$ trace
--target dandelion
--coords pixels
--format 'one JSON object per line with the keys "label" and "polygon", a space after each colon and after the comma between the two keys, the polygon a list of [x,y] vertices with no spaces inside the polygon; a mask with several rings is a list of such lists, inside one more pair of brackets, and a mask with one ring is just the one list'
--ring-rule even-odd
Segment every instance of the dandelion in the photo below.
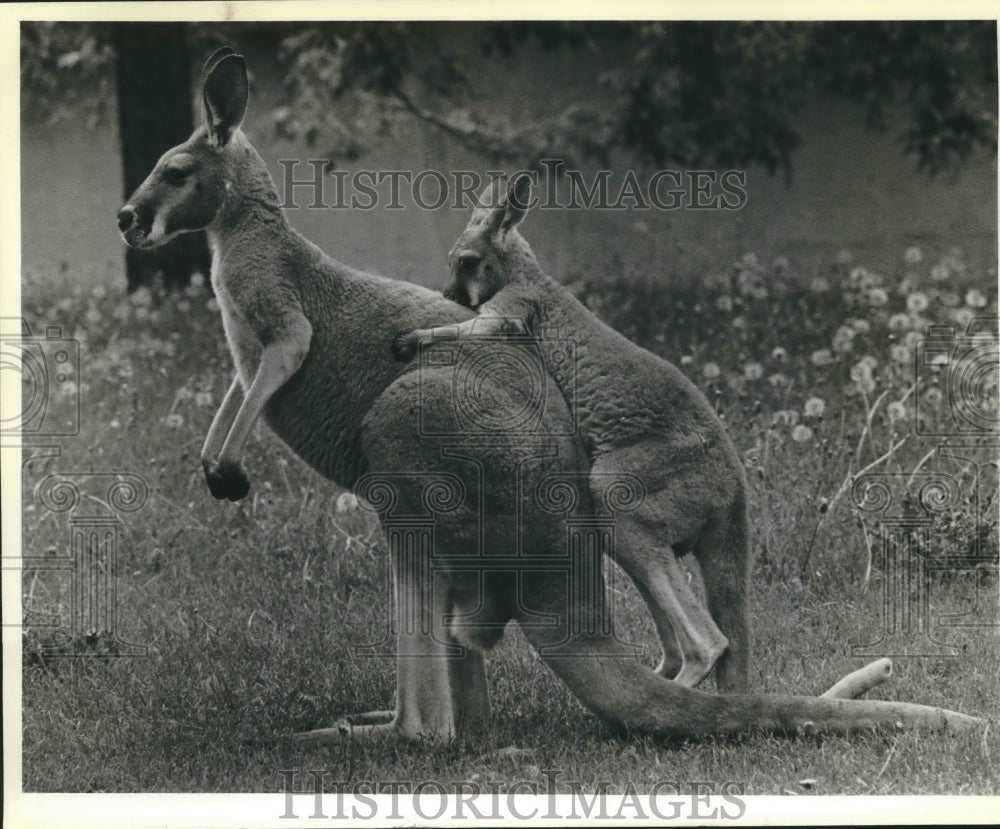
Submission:
{"label": "dandelion", "polygon": [[939,388],[935,386],[931,386],[924,392],[923,397],[924,401],[929,405],[933,407],[939,406],[943,400],[943,394]]}
{"label": "dandelion", "polygon": [[793,440],[799,443],[803,443],[811,441],[814,435],[812,429],[808,426],[804,424],[797,424],[792,431],[791,436]]}
{"label": "dandelion", "polygon": [[683,366],[688,366],[694,363],[694,358],[690,355],[683,355],[680,360],[680,364]]}
{"label": "dandelion", "polygon": [[211,407],[213,404],[213,395],[207,391],[199,391],[194,396],[194,401],[197,406],[206,407]]}
{"label": "dandelion", "polygon": [[834,361],[834,357],[829,349],[823,348],[813,352],[810,357],[811,362],[816,366],[821,367],[831,365]]}
{"label": "dandelion", "polygon": [[930,272],[930,276],[933,281],[941,282],[947,280],[949,276],[949,269],[945,264],[941,263],[933,267]]}
{"label": "dandelion", "polygon": [[856,333],[861,334],[866,334],[870,332],[871,326],[867,320],[859,318],[857,319],[850,320],[848,324],[853,328]]}
{"label": "dandelion", "polygon": [[952,313],[952,317],[959,326],[964,329],[970,323],[974,316],[974,313],[971,308],[963,307],[954,310]]}
{"label": "dandelion", "polygon": [[853,328],[848,326],[841,326],[836,332],[833,339],[833,350],[839,353],[843,353],[851,350],[855,332]]}
{"label": "dandelion", "polygon": [[821,276],[819,276],[812,279],[809,286],[810,290],[814,293],[819,294],[827,293],[830,289],[830,285],[827,279]]}
{"label": "dandelion", "polygon": [[971,288],[966,294],[965,299],[966,305],[972,308],[982,308],[986,306],[987,302],[986,298],[981,291],[975,288]]}
{"label": "dandelion", "polygon": [[763,368],[761,364],[757,362],[750,362],[744,365],[744,378],[751,381],[759,380],[763,375]]}
{"label": "dandelion", "polygon": [[788,356],[787,350],[781,346],[777,346],[772,350],[771,354],[771,358],[777,361],[785,361]]}
{"label": "dandelion", "polygon": [[779,426],[777,425],[795,426],[799,420],[799,415],[797,411],[793,409],[783,409],[775,412],[772,418],[772,425]]}
{"label": "dandelion", "polygon": [[868,366],[870,370],[874,370],[878,365],[878,361],[873,355],[867,354],[861,358],[859,362]]}
{"label": "dandelion", "polygon": [[856,383],[859,390],[868,396],[873,393],[876,387],[875,381],[873,376],[869,374],[860,378]]}
{"label": "dandelion", "polygon": [[893,344],[890,349],[890,356],[893,362],[901,364],[907,364],[910,360],[911,354],[910,350],[903,345],[899,344]]}
{"label": "dandelion", "polygon": [[[178,401],[184,401],[192,399],[194,395],[191,389],[186,386],[180,386],[175,393],[175,399]],[[152,348],[153,342],[157,342],[159,341],[154,341],[150,343]],[[158,350],[159,346],[157,343],[157,348],[153,350]]]}
{"label": "dandelion", "polygon": [[790,382],[788,377],[779,371],[768,376],[767,380],[770,385],[775,388],[787,386]]}
{"label": "dandelion", "polygon": [[184,417],[179,413],[174,412],[167,415],[163,418],[163,421],[166,426],[170,428],[180,428],[184,423]]}
{"label": "dandelion", "polygon": [[207,310],[214,313],[220,311],[220,306],[215,297],[210,297],[205,306]]}
{"label": "dandelion", "polygon": [[147,286],[142,286],[130,295],[130,301],[137,306],[147,306],[151,304],[153,299],[152,293]]}
{"label": "dandelion", "polygon": [[129,305],[125,300],[116,304],[112,311],[112,317],[116,320],[121,322],[127,320],[131,310]]}
{"label": "dandelion", "polygon": [[906,300],[907,308],[911,313],[918,314],[926,310],[929,305],[929,301],[927,295],[922,292],[917,291],[909,295]]}
{"label": "dandelion", "polygon": [[944,307],[955,308],[961,303],[961,297],[956,292],[952,291],[940,293],[939,300]]}
{"label": "dandelion", "polygon": [[205,278],[201,272],[195,272],[190,276],[189,285],[193,288],[199,289],[204,286]]}
{"label": "dandelion", "polygon": [[85,318],[86,322],[92,325],[96,325],[102,320],[102,314],[94,307],[89,307],[85,314]]}
{"label": "dandelion", "polygon": [[914,266],[920,263],[923,257],[921,248],[917,246],[909,247],[904,254],[904,260],[907,265]]}
{"label": "dandelion", "polygon": [[149,312],[145,306],[138,306],[135,310],[135,319],[140,322],[144,322],[148,321],[150,316]]}
{"label": "dandelion", "polygon": [[711,380],[719,377],[721,372],[717,363],[709,361],[709,362],[705,363],[702,369],[703,376],[707,379]]}
{"label": "dandelion", "polygon": [[874,287],[869,291],[868,298],[869,304],[873,307],[884,307],[888,302],[888,294],[882,287]]}
{"label": "dandelion", "polygon": [[811,397],[804,403],[804,416],[811,418],[817,418],[822,417],[825,411],[825,404],[824,400],[818,397]]}
{"label": "dandelion", "polygon": [[191,309],[191,304],[189,300],[185,299],[181,299],[177,301],[176,306],[177,310],[184,314],[188,313]]}
{"label": "dandelion", "polygon": [[849,275],[849,281],[854,287],[859,287],[868,280],[870,275],[866,268],[859,266],[852,269]]}
{"label": "dandelion", "polygon": [[780,255],[774,259],[773,263],[773,267],[777,270],[787,270],[790,264],[788,258],[784,256]]}
{"label": "dandelion", "polygon": [[733,308],[733,301],[731,297],[727,295],[723,295],[718,298],[715,304],[717,309],[724,312],[730,312]]}
{"label": "dandelion", "polygon": [[890,330],[898,332],[908,330],[910,327],[910,319],[907,314],[899,313],[895,313],[888,319],[888,326]]}
{"label": "dandelion", "polygon": [[893,401],[887,405],[886,411],[890,421],[893,422],[904,419],[907,413],[905,405],[900,401]]}
{"label": "dandelion", "polygon": [[916,347],[917,343],[921,342],[924,338],[923,334],[917,331],[909,331],[904,335],[903,344],[912,351]]}
{"label": "dandelion", "polygon": [[851,367],[849,374],[852,380],[858,382],[863,378],[870,378],[872,375],[872,368],[868,362],[863,361],[859,361]]}

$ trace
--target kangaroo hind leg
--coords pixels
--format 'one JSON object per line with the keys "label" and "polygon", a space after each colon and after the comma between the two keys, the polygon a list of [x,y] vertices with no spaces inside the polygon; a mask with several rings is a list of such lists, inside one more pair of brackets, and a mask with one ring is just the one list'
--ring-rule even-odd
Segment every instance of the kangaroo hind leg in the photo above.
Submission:
{"label": "kangaroo hind leg", "polygon": [[624,517],[616,528],[620,542],[617,551],[618,560],[635,584],[653,617],[664,656],[656,669],[657,674],[692,688],[702,681],[727,649],[728,641],[691,585],[689,575],[679,562],[675,550],[659,538],[655,538],[647,528]]}
{"label": "kangaroo hind leg", "polygon": [[749,592],[751,557],[748,519],[744,502],[739,499],[712,519],[697,539],[693,547],[693,553],[702,570],[710,613],[729,641],[729,647],[716,664],[717,683],[721,691],[731,693],[747,693],[749,685],[749,674],[752,655],[752,629],[750,617]]}

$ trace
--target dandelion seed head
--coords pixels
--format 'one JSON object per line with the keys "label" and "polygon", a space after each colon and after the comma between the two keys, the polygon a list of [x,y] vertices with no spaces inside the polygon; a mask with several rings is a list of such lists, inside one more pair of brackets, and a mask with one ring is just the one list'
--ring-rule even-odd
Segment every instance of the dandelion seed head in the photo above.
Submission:
{"label": "dandelion seed head", "polygon": [[977,308],[977,309],[985,307],[987,303],[987,299],[981,291],[975,288],[972,288],[967,291],[965,298],[966,305],[972,308]]}
{"label": "dandelion seed head", "polygon": [[873,307],[884,307],[888,302],[888,294],[882,287],[873,287],[868,294],[868,302]]}
{"label": "dandelion seed head", "polygon": [[919,290],[910,294],[906,299],[907,308],[911,313],[918,314],[927,309],[929,305],[929,301],[927,295]]}
{"label": "dandelion seed head", "polygon": [[888,325],[889,329],[896,332],[905,331],[910,328],[910,319],[908,315],[903,313],[895,313],[889,318]]}
{"label": "dandelion seed head", "polygon": [[821,417],[825,411],[825,402],[822,398],[816,397],[811,397],[804,403],[804,413],[806,417],[815,418]]}
{"label": "dandelion seed head", "polygon": [[793,429],[791,435],[793,440],[799,443],[803,443],[811,441],[814,435],[812,429],[808,426],[804,424],[798,424]]}
{"label": "dandelion seed head", "polygon": [[810,356],[811,362],[816,366],[820,367],[827,366],[833,363],[834,360],[833,355],[829,349],[824,348],[814,351]]}

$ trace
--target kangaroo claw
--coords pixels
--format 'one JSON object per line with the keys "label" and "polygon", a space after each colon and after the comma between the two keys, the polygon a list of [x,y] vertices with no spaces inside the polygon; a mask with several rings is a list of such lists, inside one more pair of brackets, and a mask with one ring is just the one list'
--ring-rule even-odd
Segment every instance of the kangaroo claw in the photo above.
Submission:
{"label": "kangaroo claw", "polygon": [[392,345],[392,350],[397,359],[403,361],[407,361],[412,360],[416,353],[418,345],[418,340],[413,332],[405,332],[397,335],[394,339]]}
{"label": "kangaroo claw", "polygon": [[205,466],[207,483],[211,493],[217,499],[227,499],[234,502],[243,499],[249,493],[250,485],[246,474],[239,462],[224,462],[217,464]]}

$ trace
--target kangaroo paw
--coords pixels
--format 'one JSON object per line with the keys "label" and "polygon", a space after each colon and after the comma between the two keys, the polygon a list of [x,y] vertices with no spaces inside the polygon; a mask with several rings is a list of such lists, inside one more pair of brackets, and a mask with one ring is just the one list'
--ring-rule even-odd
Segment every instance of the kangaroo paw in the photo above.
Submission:
{"label": "kangaroo paw", "polygon": [[223,462],[212,466],[206,466],[206,481],[213,496],[217,499],[227,499],[231,501],[237,501],[243,499],[249,493],[250,485],[246,474],[239,462]]}
{"label": "kangaroo paw", "polygon": [[392,351],[396,358],[401,361],[411,361],[416,354],[419,343],[419,340],[415,332],[405,332],[397,335],[394,339],[392,345]]}

